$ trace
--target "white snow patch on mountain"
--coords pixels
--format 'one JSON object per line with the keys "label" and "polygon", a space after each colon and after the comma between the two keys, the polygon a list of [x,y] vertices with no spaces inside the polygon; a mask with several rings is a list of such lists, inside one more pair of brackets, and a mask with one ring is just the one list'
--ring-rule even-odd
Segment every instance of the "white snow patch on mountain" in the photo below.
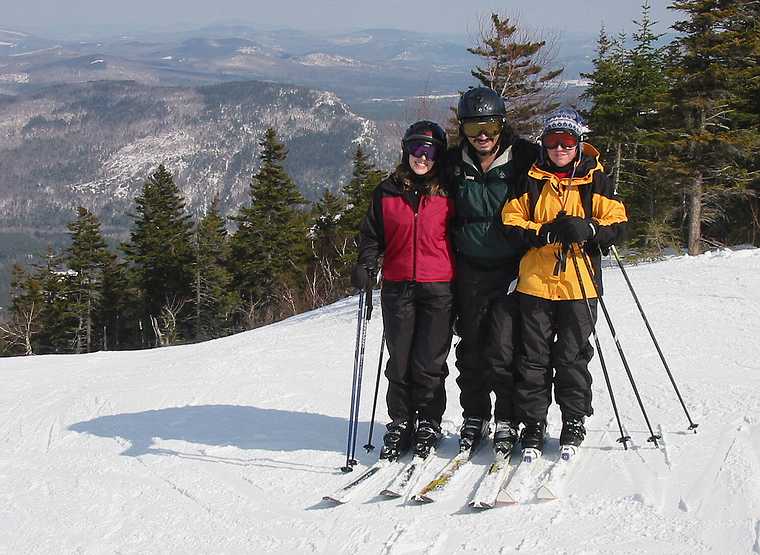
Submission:
{"label": "white snow patch on mountain", "polygon": [[11,73],[9,74],[0,74],[0,82],[28,83],[30,81],[30,77],[28,73]]}
{"label": "white snow patch on mountain", "polygon": [[[605,269],[605,298],[652,424],[665,437],[659,449],[646,440],[650,436],[600,311],[599,332],[618,407],[634,446],[624,452],[597,356],[591,361],[595,413],[587,422],[588,434],[562,499],[539,504],[536,500],[477,513],[466,503],[486,470],[491,449],[477,454],[443,498],[430,505],[411,506],[376,495],[383,484],[374,484],[348,505],[333,507],[320,500],[374,461],[378,452],[364,453],[382,329],[379,302],[368,329],[355,473],[346,476],[337,469],[344,464],[357,309],[357,297],[259,329],[210,342],[143,351],[0,358],[0,543],[8,553],[383,553],[388,554],[553,553],[722,554],[757,553],[760,523],[760,360],[757,333],[760,324],[760,249],[719,252],[627,268],[699,433],[687,432],[687,421],[618,268]],[[456,430],[461,421],[454,356],[450,355],[445,435],[424,476],[429,478],[457,449]],[[546,459],[556,459],[560,413],[551,407]],[[379,447],[385,419],[383,378],[373,443]]]}
{"label": "white snow patch on mountain", "polygon": [[169,132],[161,135],[143,138],[123,147],[113,154],[102,166],[101,174],[107,177],[80,184],[72,185],[73,190],[81,192],[101,193],[106,192],[118,198],[125,198],[130,194],[129,186],[141,178],[146,178],[156,167],[158,160],[170,168],[175,174],[180,173],[188,164],[187,160],[197,154],[200,148],[193,137],[183,132]]}
{"label": "white snow patch on mountain", "polygon": [[296,61],[301,64],[310,66],[331,67],[359,66],[361,63],[354,59],[347,57],[322,53],[313,53],[297,58]]}

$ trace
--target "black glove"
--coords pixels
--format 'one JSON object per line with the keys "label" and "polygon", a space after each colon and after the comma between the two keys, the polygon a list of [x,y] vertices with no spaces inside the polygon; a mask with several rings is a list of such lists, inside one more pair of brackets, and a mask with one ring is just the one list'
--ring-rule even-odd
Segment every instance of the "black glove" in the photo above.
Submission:
{"label": "black glove", "polygon": [[539,230],[538,234],[540,245],[544,245],[548,244],[561,242],[559,238],[559,234],[561,227],[561,217],[550,222],[543,224]]}
{"label": "black glove", "polygon": [[368,267],[364,264],[358,263],[353,266],[351,274],[351,285],[357,289],[363,290],[367,289],[368,285],[375,285],[370,281],[374,281],[376,274],[376,268],[372,267]]}
{"label": "black glove", "polygon": [[589,219],[582,218],[577,216],[565,216],[560,219],[554,220],[558,222],[558,229],[556,229],[558,236],[559,242],[565,245],[569,245],[575,243],[581,243],[593,239],[596,233],[596,225]]}

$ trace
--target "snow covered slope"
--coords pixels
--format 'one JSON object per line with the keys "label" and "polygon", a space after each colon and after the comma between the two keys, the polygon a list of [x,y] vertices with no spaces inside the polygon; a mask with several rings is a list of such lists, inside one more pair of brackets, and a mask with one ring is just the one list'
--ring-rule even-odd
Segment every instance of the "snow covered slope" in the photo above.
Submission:
{"label": "snow covered slope", "polygon": [[[487,464],[490,449],[482,450],[440,501],[422,507],[380,498],[372,488],[349,504],[333,507],[320,499],[350,478],[337,470],[344,462],[355,325],[356,298],[258,330],[202,344],[137,352],[109,352],[78,356],[44,356],[0,360],[0,552],[5,553],[601,553],[760,553],[760,250],[745,249],[628,268],[694,420],[700,424],[697,435],[685,431],[688,424],[618,269],[606,269],[607,302],[654,428],[665,436],[661,450],[646,441],[649,435],[609,334],[600,320],[600,333],[623,421],[634,442],[633,448],[623,451],[597,357],[592,364],[596,413],[588,422],[589,435],[562,499],[549,502],[532,501],[476,513],[466,505]],[[366,440],[381,328],[379,317],[370,323],[358,450]],[[433,473],[456,450],[456,428],[460,421],[452,357],[445,439],[427,471]],[[557,438],[559,414],[550,412],[549,431]],[[361,452],[359,470],[376,457]],[[381,428],[377,426],[374,441],[380,445]]]}

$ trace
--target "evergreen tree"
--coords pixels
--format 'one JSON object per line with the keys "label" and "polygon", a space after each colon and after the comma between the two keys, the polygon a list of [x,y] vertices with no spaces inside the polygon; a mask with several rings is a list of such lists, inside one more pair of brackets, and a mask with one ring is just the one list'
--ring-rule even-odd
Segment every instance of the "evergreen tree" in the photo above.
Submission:
{"label": "evergreen tree", "polygon": [[167,326],[179,326],[183,315],[181,308],[191,297],[193,251],[192,244],[192,225],[185,209],[185,204],[171,174],[162,165],[145,181],[142,192],[135,200],[136,212],[129,242],[122,246],[130,264],[134,281],[142,297],[144,317],[151,321],[159,343],[166,342],[160,338],[165,334],[172,336],[182,328],[164,329],[158,325],[158,319],[163,316],[167,317]]}
{"label": "evergreen tree", "polygon": [[39,284],[42,297],[42,304],[39,321],[40,329],[37,339],[38,347],[36,351],[41,354],[74,352],[76,344],[77,331],[79,326],[77,315],[74,309],[74,292],[76,288],[73,271],[66,270],[61,256],[49,249],[45,264],[37,267],[34,278],[35,282]]}
{"label": "evergreen tree", "polygon": [[118,261],[116,256],[111,253],[103,268],[101,296],[101,307],[98,312],[97,327],[99,341],[102,349],[107,350],[118,350],[126,348],[145,347],[146,343],[145,330],[141,330],[141,318],[144,318],[139,301],[141,297],[140,291],[136,287],[129,279],[129,272],[127,263]]}
{"label": "evergreen tree", "polygon": [[654,33],[653,28],[656,23],[651,20],[649,1],[642,3],[642,18],[637,22],[638,28],[633,37],[635,47],[628,53],[626,67],[629,84],[625,95],[629,120],[634,124],[626,130],[628,141],[628,154],[625,159],[620,158],[622,178],[619,189],[626,199],[626,204],[634,232],[643,239],[638,242],[646,247],[656,247],[678,245],[678,232],[673,223],[671,207],[679,202],[679,192],[668,179],[664,179],[658,167],[661,155],[667,148],[656,131],[660,121],[660,112],[667,110],[662,101],[667,96],[668,86],[664,50],[656,44],[662,35]]}
{"label": "evergreen tree", "polygon": [[591,108],[584,112],[593,133],[595,144],[608,152],[614,151],[614,146],[622,140],[622,134],[620,130],[620,122],[626,118],[625,99],[625,94],[627,83],[625,68],[626,60],[626,53],[619,39],[610,38],[607,34],[606,29],[602,26],[597,42],[596,57],[592,60],[593,72],[580,74],[590,82],[580,99],[591,102]]}
{"label": "evergreen tree", "polygon": [[[341,252],[337,272],[343,276],[348,276],[348,269],[356,259],[358,246],[356,238],[359,232],[359,226],[366,215],[369,207],[373,191],[386,175],[376,168],[362,148],[358,146],[354,154],[353,163],[352,178],[343,188],[345,199],[345,208],[338,222],[338,230],[342,237],[335,243],[341,245]],[[346,239],[345,248],[341,244]]]}
{"label": "evergreen tree", "polygon": [[654,33],[648,0],[642,3],[642,16],[633,37],[634,46],[630,51],[625,48],[625,35],[610,39],[603,27],[600,33],[593,72],[582,75],[592,81],[582,98],[591,102],[591,108],[586,112],[592,132],[591,141],[602,151],[606,168],[611,174],[614,186],[625,197],[635,244],[658,250],[667,245],[680,243],[671,223],[672,217],[673,189],[663,177],[658,166],[660,152],[667,148],[658,134],[652,132],[657,126],[667,85],[663,50],[655,45],[661,36]]}
{"label": "evergreen tree", "polygon": [[481,32],[480,43],[477,47],[466,49],[471,53],[484,58],[486,62],[485,67],[478,66],[470,72],[480,83],[497,91],[507,100],[507,119],[512,127],[520,134],[536,134],[540,117],[558,106],[556,99],[559,92],[557,79],[564,69],[547,70],[544,66],[553,62],[545,40],[534,41],[519,31],[518,26],[507,17],[502,18],[498,14],[493,13],[488,27]]}
{"label": "evergreen tree", "polygon": [[673,28],[681,34],[672,43],[670,73],[672,84],[669,101],[673,107],[668,122],[671,153],[665,162],[668,170],[682,188],[687,199],[686,205],[688,246],[688,254],[700,254],[704,225],[715,226],[728,217],[728,209],[737,198],[746,203],[750,195],[751,168],[742,161],[758,159],[758,119],[741,110],[752,103],[743,94],[748,88],[745,83],[748,78],[758,78],[757,47],[757,30],[757,9],[751,0],[737,0],[730,2],[719,0],[677,0],[669,7],[684,13],[687,18],[674,24]]}
{"label": "evergreen tree", "polygon": [[343,230],[342,223],[346,205],[345,200],[326,189],[322,197],[315,205],[312,211],[312,218],[309,235],[311,256],[309,265],[307,269],[307,291],[310,298],[311,308],[315,308],[336,299],[339,291],[342,287],[341,278],[346,276],[345,267],[349,245],[353,242],[351,236]]}
{"label": "evergreen tree", "polygon": [[353,160],[352,179],[342,188],[346,199],[345,213],[340,217],[340,227],[347,232],[354,234],[358,233],[359,226],[366,214],[370,203],[372,192],[384,177],[384,173],[375,167],[361,146],[357,146]]}
{"label": "evergreen tree", "polygon": [[198,341],[227,335],[231,331],[232,313],[239,302],[235,292],[231,290],[232,276],[228,268],[229,242],[224,218],[220,214],[218,197],[215,197],[208,212],[198,223],[195,233],[195,260],[193,268],[194,276],[193,288],[194,294],[194,315],[195,337]]}
{"label": "evergreen tree", "polygon": [[246,326],[252,326],[258,321],[266,321],[278,317],[288,292],[292,290],[300,271],[298,264],[303,255],[306,233],[304,217],[296,207],[306,202],[283,167],[288,151],[277,139],[275,131],[269,128],[260,144],[262,150],[260,171],[253,177],[250,189],[251,205],[242,207],[232,220],[238,223],[238,229],[231,241],[231,263],[235,288],[246,305]]}
{"label": "evergreen tree", "polygon": [[95,346],[95,321],[102,297],[103,277],[104,268],[108,264],[110,256],[100,230],[100,223],[96,216],[83,207],[78,207],[77,212],[77,219],[67,225],[72,237],[65,261],[67,266],[74,274],[71,278],[73,288],[70,299],[72,307],[78,321],[74,349],[76,353],[92,351]]}

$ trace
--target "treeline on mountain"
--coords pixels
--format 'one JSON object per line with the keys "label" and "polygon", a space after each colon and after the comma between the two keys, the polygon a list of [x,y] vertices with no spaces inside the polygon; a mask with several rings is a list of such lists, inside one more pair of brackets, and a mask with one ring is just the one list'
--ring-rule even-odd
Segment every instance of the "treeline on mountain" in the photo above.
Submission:
{"label": "treeline on mountain", "polygon": [[[142,348],[209,339],[252,328],[335,301],[349,293],[348,273],[355,256],[354,238],[373,189],[384,176],[361,147],[354,151],[352,179],[336,194],[326,189],[316,202],[308,204],[283,166],[289,151],[270,127],[260,144],[260,166],[250,183],[247,202],[226,218],[217,199],[194,221],[168,167],[159,166],[144,184],[134,203],[129,237],[116,252],[106,246],[97,217],[81,206],[69,227],[71,244],[63,253],[50,252],[44,264],[13,270],[11,305],[0,332],[6,354],[90,352],[94,350]],[[588,140],[602,151],[605,165],[627,206],[631,230],[626,247],[640,257],[657,257],[667,248],[697,254],[710,247],[746,243],[757,245],[760,226],[760,3],[749,1],[678,0],[671,5],[685,15],[674,27],[680,34],[663,47],[645,1],[635,34],[630,39],[601,30],[583,104],[592,131]],[[556,107],[555,80],[559,74],[550,61],[538,63],[545,42],[525,38],[510,19],[493,15],[475,52],[484,60],[472,73],[480,82],[508,95],[515,129],[530,135],[546,111]],[[302,155],[292,143],[289,154]]]}
{"label": "treeline on mountain", "polygon": [[[355,257],[354,237],[358,223],[368,207],[370,193],[383,177],[360,147],[355,150],[353,176],[339,195],[326,190],[320,200],[309,206],[282,165],[288,152],[270,127],[261,143],[261,168],[254,176],[249,187],[249,201],[227,219],[220,213],[218,198],[212,202],[204,216],[193,222],[170,171],[161,165],[145,182],[135,202],[129,239],[114,253],[106,245],[98,218],[83,206],[78,208],[76,219],[68,225],[71,243],[63,253],[49,252],[44,264],[27,269],[17,264],[13,269],[9,315],[0,325],[4,350],[12,354],[71,353],[152,347],[219,337],[265,324],[331,302],[348,294],[348,270]],[[228,233],[228,219],[237,230]]]}

